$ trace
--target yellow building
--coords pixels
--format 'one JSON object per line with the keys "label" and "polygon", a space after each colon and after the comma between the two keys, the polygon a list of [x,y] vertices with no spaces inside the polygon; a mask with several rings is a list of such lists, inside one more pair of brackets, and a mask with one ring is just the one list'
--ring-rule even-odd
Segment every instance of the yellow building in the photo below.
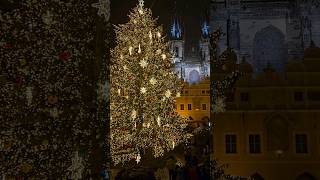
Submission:
{"label": "yellow building", "polygon": [[[246,73],[237,82],[233,90],[228,93],[226,106],[227,110],[223,113],[211,114],[211,117],[215,123],[214,132],[214,155],[221,164],[228,164],[226,171],[227,174],[238,175],[246,177],[252,176],[256,179],[276,180],[313,179],[320,179],[320,48],[310,48],[306,50],[304,59],[299,61],[292,60],[286,66],[286,71],[281,74],[277,73],[269,66],[264,69],[264,72],[256,76],[252,75],[252,69],[249,63],[243,62],[236,66],[240,71]],[[191,117],[198,124],[204,117],[208,116],[209,106],[209,81],[207,80],[197,85],[184,87],[184,97],[177,98],[177,109],[180,114],[186,116]],[[201,108],[202,104],[206,104],[206,111]],[[229,61],[229,65],[236,61]]]}
{"label": "yellow building", "polygon": [[187,83],[185,83],[183,91],[181,93],[181,97],[177,98],[176,101],[176,109],[177,111],[181,116],[189,118],[191,123],[193,124],[193,127],[198,127],[205,119],[205,121],[209,119],[210,113],[210,89],[209,82],[210,82],[209,78],[203,80],[198,84],[190,85]]}

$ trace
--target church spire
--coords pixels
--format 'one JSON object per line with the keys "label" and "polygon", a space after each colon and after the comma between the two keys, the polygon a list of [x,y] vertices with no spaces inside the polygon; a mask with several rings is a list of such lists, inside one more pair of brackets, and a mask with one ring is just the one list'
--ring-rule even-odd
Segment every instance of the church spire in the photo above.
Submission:
{"label": "church spire", "polygon": [[182,37],[182,32],[181,27],[177,19],[175,18],[172,25],[171,30],[171,37],[175,39],[181,39]]}
{"label": "church spire", "polygon": [[174,14],[175,14],[173,18],[173,21],[171,27],[171,38],[176,39],[182,39],[182,29],[177,17],[177,11],[176,7],[177,9],[176,1],[174,1]]}

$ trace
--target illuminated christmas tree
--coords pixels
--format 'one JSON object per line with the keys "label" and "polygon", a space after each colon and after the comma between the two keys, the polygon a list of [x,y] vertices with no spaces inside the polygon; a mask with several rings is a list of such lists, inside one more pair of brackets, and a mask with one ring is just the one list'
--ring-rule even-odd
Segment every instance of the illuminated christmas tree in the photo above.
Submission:
{"label": "illuminated christmas tree", "polygon": [[151,10],[144,7],[143,1],[139,0],[139,5],[135,7],[129,16],[130,19],[128,23],[116,27],[117,45],[112,52],[110,75],[111,76],[110,103],[111,121],[110,125],[111,133],[111,153],[114,164],[121,162],[126,162],[134,159],[139,163],[143,158],[144,152],[152,150],[154,157],[162,156],[165,152],[173,149],[188,137],[183,131],[186,126],[184,118],[180,117],[174,109],[175,103],[175,98],[180,96],[180,91],[182,87],[182,82],[177,77],[173,70],[172,56],[169,52],[168,45],[162,33],[162,27],[156,25],[156,21],[152,17]]}
{"label": "illuminated christmas tree", "polygon": [[[88,173],[88,164],[94,144],[100,136],[95,132],[102,128],[90,104],[97,96],[95,91],[97,83],[88,77],[89,72],[88,67],[95,62],[95,17],[96,9],[86,1],[70,0],[64,1],[56,0],[52,1],[42,0],[35,1],[31,0],[25,0],[20,3],[12,10],[0,14],[0,59],[1,63],[0,74],[0,104],[0,175],[22,177],[26,179],[30,178],[45,179],[80,179]],[[103,86],[101,94],[105,94],[107,87]],[[94,4],[96,8],[100,4]]]}

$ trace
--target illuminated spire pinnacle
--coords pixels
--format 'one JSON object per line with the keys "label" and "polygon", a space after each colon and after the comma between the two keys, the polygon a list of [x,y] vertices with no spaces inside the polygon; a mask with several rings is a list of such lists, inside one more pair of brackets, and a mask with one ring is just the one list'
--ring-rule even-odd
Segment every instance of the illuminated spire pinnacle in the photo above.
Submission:
{"label": "illuminated spire pinnacle", "polygon": [[202,26],[201,32],[202,30],[202,34],[204,37],[208,37],[209,33],[209,31],[210,27],[208,26],[207,21],[205,21]]}
{"label": "illuminated spire pinnacle", "polygon": [[171,30],[171,34],[172,38],[178,39],[182,38],[182,31],[180,26],[177,20],[175,19],[172,26]]}

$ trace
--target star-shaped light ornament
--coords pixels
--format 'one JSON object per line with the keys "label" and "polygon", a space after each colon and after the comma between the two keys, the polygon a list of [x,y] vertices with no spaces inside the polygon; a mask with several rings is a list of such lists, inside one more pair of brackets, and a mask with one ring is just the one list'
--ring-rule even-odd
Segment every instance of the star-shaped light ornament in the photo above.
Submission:
{"label": "star-shaped light ornament", "polygon": [[100,16],[104,15],[106,21],[108,22],[110,17],[110,0],[99,0],[99,2],[95,3],[92,4],[92,7],[97,8],[98,8],[98,15]]}
{"label": "star-shaped light ornament", "polygon": [[157,80],[153,77],[152,77],[149,82],[153,85],[155,85],[157,82]]}
{"label": "star-shaped light ornament", "polygon": [[165,92],[165,96],[168,98],[172,97],[171,96],[171,92],[172,91],[168,90]]}
{"label": "star-shaped light ornament", "polygon": [[126,65],[124,65],[123,68],[125,70],[127,70],[128,69]]}
{"label": "star-shaped light ornament", "polygon": [[49,26],[53,24],[53,20],[52,16],[53,16],[50,11],[46,11],[46,13],[42,15],[42,20],[45,24]]}
{"label": "star-shaped light ornament", "polygon": [[74,154],[74,155],[71,160],[72,160],[72,164],[71,165],[68,169],[68,170],[70,173],[69,177],[72,179],[77,180],[83,179],[82,178],[82,174],[85,167],[84,168],[83,162],[83,158],[80,156],[79,155],[77,151]]}
{"label": "star-shaped light ornament", "polygon": [[144,94],[145,94],[147,90],[146,89],[145,87],[142,87],[140,90],[141,93]]}
{"label": "star-shaped light ornament", "polygon": [[136,119],[137,114],[136,110],[132,110],[131,117],[132,119]]}
{"label": "star-shaped light ornament", "polygon": [[141,158],[140,154],[139,153],[136,157],[136,160],[137,164],[140,162]]}
{"label": "star-shaped light ornament", "polygon": [[140,64],[141,67],[146,68],[148,64],[146,60],[144,59],[142,59],[139,64]]}
{"label": "star-shaped light ornament", "polygon": [[179,91],[176,95],[176,97],[181,97],[181,95]]}

